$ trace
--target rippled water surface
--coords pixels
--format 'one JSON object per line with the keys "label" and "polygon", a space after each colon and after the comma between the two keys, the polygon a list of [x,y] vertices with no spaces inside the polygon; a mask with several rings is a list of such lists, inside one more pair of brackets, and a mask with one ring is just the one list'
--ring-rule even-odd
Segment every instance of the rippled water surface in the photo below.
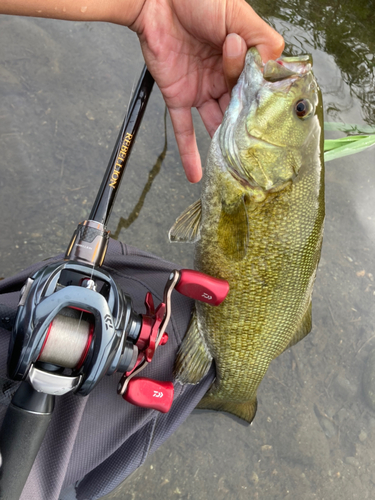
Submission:
{"label": "rippled water surface", "polygon": [[[327,215],[323,251],[314,293],[313,331],[306,339],[274,361],[260,387],[258,412],[252,427],[241,426],[223,414],[194,414],[110,499],[179,498],[199,500],[210,499],[363,499],[375,497],[375,415],[363,398],[362,377],[370,351],[375,347],[375,200],[374,150],[327,163],[326,174]],[[85,24],[1,16],[0,21],[0,208],[1,218],[0,277],[9,276],[29,264],[65,250],[76,224],[89,214],[135,82],[143,65],[137,38],[127,29],[105,24]],[[375,11],[374,1],[362,2],[325,0],[264,2],[259,0],[251,4],[285,36],[288,53],[312,52],[315,74],[323,91],[326,121],[375,125],[374,87]],[[190,185],[183,174],[169,119],[167,117],[167,151],[161,167],[155,164],[165,145],[164,105],[159,91],[155,88],[111,218],[110,230],[124,241],[186,266],[192,265],[192,246],[168,244],[167,231],[180,212],[199,197],[199,186]],[[206,154],[210,138],[197,118],[197,133],[202,156]]]}

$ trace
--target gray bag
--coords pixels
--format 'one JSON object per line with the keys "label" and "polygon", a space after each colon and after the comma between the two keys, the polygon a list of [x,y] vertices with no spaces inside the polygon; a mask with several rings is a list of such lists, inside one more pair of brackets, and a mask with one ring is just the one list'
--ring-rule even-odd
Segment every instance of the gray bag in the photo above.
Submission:
{"label": "gray bag", "polygon": [[[69,394],[57,398],[55,411],[43,443],[22,494],[21,500],[91,500],[100,498],[113,490],[171,435],[188,416],[206,392],[214,378],[214,370],[212,366],[209,374],[197,386],[185,386],[175,383],[175,395],[171,410],[165,414],[131,405],[118,396],[116,390],[121,374],[105,377],[87,398]],[[162,301],[164,287],[170,273],[176,266],[159,258],[111,239],[103,268],[109,272],[120,287],[132,298],[134,311],[145,313],[144,299],[147,292],[151,291],[156,306]],[[0,281],[0,374],[1,380],[0,403],[0,416],[1,422],[7,406],[18,384],[7,379],[6,366],[9,339],[19,297],[19,292],[27,278],[47,263],[63,259],[62,255],[32,266],[13,277]],[[174,291],[172,298],[172,314],[167,330],[169,337],[168,343],[158,349],[151,364],[142,372],[142,376],[164,381],[171,381],[173,364],[177,351],[189,323],[193,301]]]}

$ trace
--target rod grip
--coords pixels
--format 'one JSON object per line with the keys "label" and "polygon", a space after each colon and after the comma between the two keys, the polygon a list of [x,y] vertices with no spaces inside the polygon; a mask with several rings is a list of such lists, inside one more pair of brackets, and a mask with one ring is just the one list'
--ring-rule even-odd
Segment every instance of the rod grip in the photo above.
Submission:
{"label": "rod grip", "polygon": [[[0,472],[0,500],[19,500],[28,477],[52,417],[54,397],[43,393],[37,393],[33,399],[32,389],[27,382],[22,382],[6,412],[0,433],[0,447],[2,462]],[[27,406],[30,401],[29,409],[26,409],[17,405]]]}

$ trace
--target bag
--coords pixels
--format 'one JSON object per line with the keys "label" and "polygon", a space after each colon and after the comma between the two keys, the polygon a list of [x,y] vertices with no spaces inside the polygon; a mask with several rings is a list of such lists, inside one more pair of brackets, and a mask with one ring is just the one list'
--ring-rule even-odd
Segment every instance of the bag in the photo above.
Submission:
{"label": "bag", "polygon": [[[212,366],[210,373],[196,386],[175,384],[174,400],[171,410],[165,414],[131,405],[117,395],[117,386],[122,373],[104,377],[87,397],[70,394],[57,397],[55,410],[44,440],[22,494],[21,500],[95,500],[111,492],[175,431],[193,410],[210,386],[214,378],[214,370]],[[152,294],[156,306],[162,301],[164,286],[171,272],[176,266],[157,257],[114,240],[110,241],[103,268],[110,273],[119,286],[131,297],[134,310],[139,313],[145,313],[144,299],[149,290]],[[0,416],[1,422],[12,396],[20,383],[8,380],[6,367],[9,340],[21,289],[28,277],[45,265],[63,259],[62,255],[34,265],[14,276],[0,282]],[[178,349],[189,323],[194,301],[175,292],[172,297],[172,315],[166,330],[169,336],[168,343],[158,349],[150,365],[142,372],[142,376],[162,381],[171,381],[174,361]]]}

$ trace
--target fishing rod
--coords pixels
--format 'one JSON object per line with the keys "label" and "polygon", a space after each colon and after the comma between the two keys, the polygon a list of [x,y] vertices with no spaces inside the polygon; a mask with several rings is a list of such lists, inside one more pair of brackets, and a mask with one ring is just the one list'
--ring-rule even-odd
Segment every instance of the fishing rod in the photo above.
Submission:
{"label": "fishing rod", "polygon": [[2,461],[0,472],[0,500],[18,500],[28,477],[52,417],[56,397],[72,392],[82,396],[88,395],[104,376],[117,372],[123,374],[117,388],[118,393],[127,403],[168,413],[173,401],[174,390],[172,382],[164,382],[137,376],[152,360],[157,348],[167,342],[168,336],[165,332],[171,313],[171,294],[174,289],[185,296],[214,305],[221,304],[229,291],[229,283],[192,270],[176,270],[171,273],[165,285],[163,300],[156,309],[150,292],[145,296],[146,314],[139,314],[132,308],[132,298],[123,292],[110,275],[102,267],[109,241],[108,220],[154,84],[153,78],[145,66],[142,71],[96,198],[88,219],[78,224],[62,261],[48,264],[28,278],[22,289],[8,352],[8,375],[13,380],[21,382],[8,407],[0,432],[0,449]]}

